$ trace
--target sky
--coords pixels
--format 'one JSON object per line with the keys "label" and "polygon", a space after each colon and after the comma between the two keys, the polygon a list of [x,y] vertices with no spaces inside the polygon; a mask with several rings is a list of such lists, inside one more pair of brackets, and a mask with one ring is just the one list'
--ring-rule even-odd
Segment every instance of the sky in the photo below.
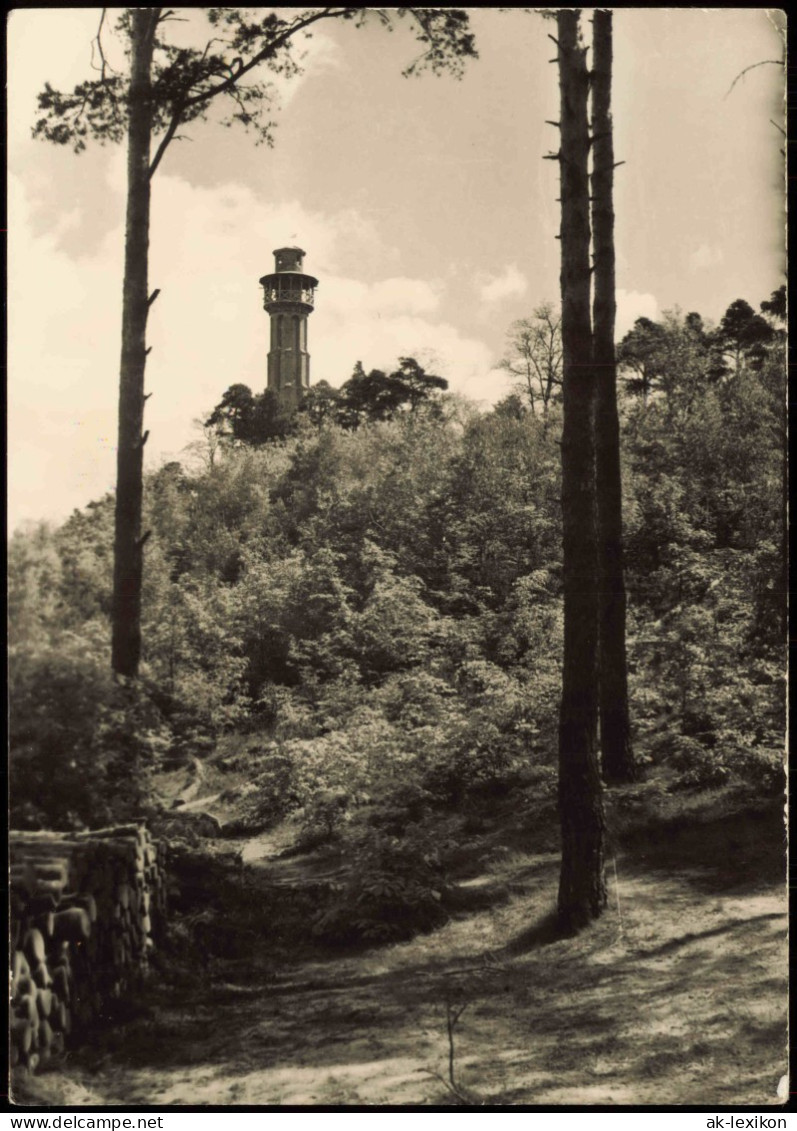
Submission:
{"label": "sky", "polygon": [[[150,313],[146,466],[181,458],[229,384],[265,388],[269,325],[257,279],[273,269],[273,248],[297,244],[306,250],[305,270],[321,280],[308,330],[312,380],[340,386],[355,368],[393,368],[400,356],[413,356],[449,381],[450,389],[489,407],[510,390],[499,364],[510,325],[559,293],[558,166],[541,158],[557,146],[558,88],[551,23],[523,10],[470,9],[479,58],[468,62],[464,78],[401,75],[419,49],[406,29],[387,34],[373,14],[363,27],[327,20],[305,45],[302,75],[275,83],[275,146],[259,146],[242,130],[195,122],[169,149],[153,180],[150,285],[161,292]],[[784,72],[772,64],[754,68],[729,89],[745,66],[783,57],[782,11],[776,9],[616,9],[613,114],[617,168],[615,190],[619,338],[641,314],[653,318],[676,306],[716,321],[736,297],[757,305],[785,280],[784,168],[777,122],[783,122]],[[65,90],[91,75],[91,47],[101,9],[26,9],[13,10],[8,27],[8,528],[40,520],[57,522],[114,488],[125,188],[124,148],[91,145],[81,156],[29,137],[43,83]],[[185,9],[186,22],[171,25],[175,36],[196,45],[208,37],[201,10]],[[122,67],[121,44],[106,36],[107,57]]]}

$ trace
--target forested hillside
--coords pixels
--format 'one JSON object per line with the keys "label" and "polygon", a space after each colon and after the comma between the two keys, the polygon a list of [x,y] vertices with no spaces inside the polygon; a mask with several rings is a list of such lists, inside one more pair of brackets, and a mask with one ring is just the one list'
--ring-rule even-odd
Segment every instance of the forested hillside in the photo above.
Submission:
{"label": "forested hillside", "polygon": [[[98,499],[55,530],[42,525],[15,533],[9,551],[12,824],[20,828],[78,830],[145,815],[168,855],[170,918],[149,991],[103,1042],[111,1059],[97,1070],[92,1046],[28,1084],[31,1103],[426,1103],[442,1092],[454,1104],[673,1102],[773,1102],[784,1046],[781,930],[785,587],[783,294],[758,314],[737,302],[716,330],[674,310],[657,323],[640,319],[621,344],[621,413],[629,617],[628,654],[636,783],[606,790],[612,904],[601,925],[572,940],[555,929],[558,715],[562,681],[561,432],[555,311],[549,306],[509,332],[519,387],[488,412],[450,394],[406,357],[392,375],[359,366],[338,391],[322,385],[294,417],[279,419],[266,397],[232,383],[190,451],[147,476],[144,497],[146,548],[142,678],[130,687],[110,674],[113,496]],[[478,1020],[455,1040],[453,1027],[471,1002]],[[421,1066],[438,1062],[448,1024],[448,1075]],[[753,976],[728,980],[735,963]],[[691,1036],[672,1034],[687,1017]]]}
{"label": "forested hillside", "polygon": [[[336,411],[298,414],[279,434],[238,440],[219,406],[191,452],[147,476],[143,678],[133,707],[114,686],[108,662],[114,499],[98,499],[54,530],[43,525],[15,533],[9,548],[12,816],[19,827],[76,828],[157,808],[152,776],[226,744],[248,779],[233,799],[238,831],[261,829],[296,810],[319,837],[342,835],[359,806],[402,807],[414,837],[432,836],[431,811],[465,806],[472,793],[497,795],[554,777],[561,656],[560,410],[554,395],[542,414],[529,383],[486,413],[447,393],[432,378],[415,397],[384,399],[385,378],[369,383],[360,366],[343,390],[326,396]],[[660,768],[673,791],[742,778],[759,791],[781,782],[784,724],[784,378],[782,292],[758,314],[740,300],[712,332],[696,314],[669,313],[658,324],[641,318],[620,346],[626,542],[630,612],[629,657],[635,752],[643,769]],[[340,408],[353,387],[360,397],[358,412]]]}

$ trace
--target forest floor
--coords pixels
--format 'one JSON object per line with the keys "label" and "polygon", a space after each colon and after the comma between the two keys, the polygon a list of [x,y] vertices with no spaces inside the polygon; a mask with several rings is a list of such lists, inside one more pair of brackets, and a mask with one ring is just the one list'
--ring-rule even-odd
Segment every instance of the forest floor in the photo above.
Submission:
{"label": "forest floor", "polygon": [[[617,801],[611,819],[620,831],[607,860],[609,908],[598,922],[575,938],[558,938],[553,924],[559,864],[553,829],[541,827],[532,835],[511,801],[490,808],[479,843],[493,848],[468,882],[496,895],[483,906],[454,914],[440,929],[404,942],[353,951],[300,950],[276,962],[256,947],[239,959],[211,959],[194,979],[166,976],[134,1017],[28,1085],[20,1103],[143,1106],[424,1106],[457,1103],[475,1106],[771,1105],[780,1103],[778,1087],[786,1068],[787,958],[782,818],[774,805],[753,807],[717,792],[678,802],[679,812],[630,819]],[[263,839],[245,845],[244,861],[254,899],[260,882],[288,888],[319,868],[319,856],[274,856],[284,841]],[[449,1042],[446,1011],[463,1009]]]}

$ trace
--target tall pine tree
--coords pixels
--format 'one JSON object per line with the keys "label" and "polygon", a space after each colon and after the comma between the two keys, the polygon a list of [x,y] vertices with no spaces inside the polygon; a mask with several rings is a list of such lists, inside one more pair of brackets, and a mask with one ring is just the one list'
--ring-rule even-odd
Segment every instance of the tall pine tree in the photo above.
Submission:
{"label": "tall pine tree", "polygon": [[596,394],[592,357],[589,176],[588,169],[590,143],[587,114],[589,79],[578,10],[562,10],[557,15],[561,146],[559,156],[561,175],[561,275],[563,374],[562,495],[563,527],[564,654],[559,733],[559,802],[562,848],[558,909],[560,925],[565,932],[576,931],[601,914],[607,900],[604,873],[604,818],[597,746],[599,597],[594,415]]}
{"label": "tall pine tree", "polygon": [[626,645],[626,598],[623,564],[622,518],[622,494],[615,344],[616,309],[613,186],[614,157],[611,106],[612,55],[612,11],[598,9],[593,16],[593,65],[591,91],[592,129],[592,230],[594,254],[593,362],[597,391],[596,420],[596,465],[600,583],[599,678],[601,764],[605,782],[626,782],[636,778],[629,721]]}

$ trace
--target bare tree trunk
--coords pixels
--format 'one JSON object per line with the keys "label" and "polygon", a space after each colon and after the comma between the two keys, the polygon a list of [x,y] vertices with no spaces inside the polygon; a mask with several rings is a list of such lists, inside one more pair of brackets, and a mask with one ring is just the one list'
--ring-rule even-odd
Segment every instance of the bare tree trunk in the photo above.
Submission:
{"label": "bare tree trunk", "polygon": [[622,522],[622,494],[616,364],[614,339],[616,314],[613,184],[614,157],[611,106],[612,46],[612,11],[598,8],[593,16],[592,132],[593,139],[592,222],[594,249],[593,360],[597,389],[596,428],[596,462],[601,592],[599,647],[600,727],[603,778],[608,782],[629,782],[636,777],[631,741],[628,701],[626,647],[626,599],[623,563]]}
{"label": "bare tree trunk", "polygon": [[780,624],[782,639],[788,646],[789,636],[790,584],[789,502],[789,456],[787,408],[784,423],[782,445],[781,527],[781,567],[779,581],[780,595]]}
{"label": "bare tree trunk", "polygon": [[559,802],[562,848],[558,909],[561,929],[573,933],[601,914],[606,902],[604,871],[604,822],[597,747],[599,602],[594,433],[595,382],[592,367],[592,341],[590,307],[590,237],[587,104],[589,84],[585,49],[580,42],[578,10],[560,10],[557,16],[560,78],[562,301],[563,384],[562,489],[564,572],[564,644],[563,683],[559,735]]}
{"label": "bare tree trunk", "polygon": [[128,176],[119,403],[112,620],[112,667],[115,674],[131,678],[137,677],[141,648],[141,604],[143,541],[141,534],[143,481],[143,447],[144,377],[146,361],[146,329],[148,309],[148,263],[150,200],[151,73],[155,31],[161,9],[134,8],[131,12],[131,75],[129,91]]}

